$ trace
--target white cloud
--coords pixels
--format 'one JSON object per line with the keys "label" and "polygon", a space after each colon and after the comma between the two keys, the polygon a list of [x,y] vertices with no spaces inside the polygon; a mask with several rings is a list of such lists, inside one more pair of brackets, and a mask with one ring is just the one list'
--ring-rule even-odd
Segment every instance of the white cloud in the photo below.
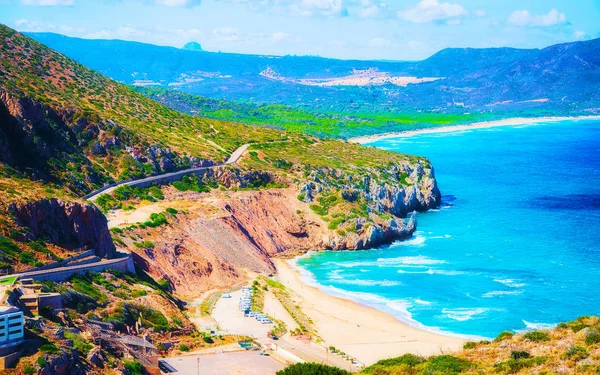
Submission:
{"label": "white cloud", "polygon": [[26,19],[17,19],[19,20],[15,20],[14,23],[17,26],[21,26],[27,24],[29,21]]}
{"label": "white cloud", "polygon": [[71,6],[75,5],[75,0],[21,0],[21,4],[23,5],[32,6]]}
{"label": "white cloud", "polygon": [[388,47],[392,45],[392,41],[389,40],[384,38],[372,38],[368,43],[369,47],[376,48]]}
{"label": "white cloud", "polygon": [[587,34],[583,31],[574,31],[573,35],[574,39],[578,41],[582,40],[587,39]]}
{"label": "white cloud", "polygon": [[475,16],[480,17],[484,17],[488,14],[483,10],[479,9],[474,12]]}
{"label": "white cloud", "polygon": [[[360,18],[375,18],[386,17],[394,14],[390,9],[387,4],[379,0],[360,0],[357,5],[356,12]],[[351,13],[354,14],[354,12]]]}
{"label": "white cloud", "polygon": [[202,0],[155,0],[155,4],[164,6],[173,7],[191,7],[195,6],[200,5],[201,1]]}
{"label": "white cloud", "polygon": [[398,18],[402,19],[408,22],[417,23],[427,23],[451,19],[454,19],[468,15],[468,11],[459,4],[454,4],[446,2],[441,4],[438,0],[423,0],[414,7],[397,13]]}
{"label": "white cloud", "polygon": [[288,38],[289,36],[289,34],[282,32],[276,32],[271,34],[270,39],[272,39],[274,41],[279,42],[284,40]]}
{"label": "white cloud", "polygon": [[240,38],[240,34],[238,30],[234,28],[225,27],[221,28],[217,28],[212,31],[212,37],[215,41],[220,42],[229,42],[238,41]]}
{"label": "white cloud", "polygon": [[[332,16],[336,16],[345,15],[346,9],[345,10],[343,0],[295,0],[289,7],[289,12],[293,14],[305,16],[317,15]],[[274,2],[278,4],[278,1]]]}
{"label": "white cloud", "polygon": [[508,19],[508,23],[519,26],[537,26],[544,27],[567,23],[567,19],[565,14],[560,12],[556,9],[551,9],[548,13],[540,15],[536,15],[532,14],[527,10],[518,10],[511,13]]}

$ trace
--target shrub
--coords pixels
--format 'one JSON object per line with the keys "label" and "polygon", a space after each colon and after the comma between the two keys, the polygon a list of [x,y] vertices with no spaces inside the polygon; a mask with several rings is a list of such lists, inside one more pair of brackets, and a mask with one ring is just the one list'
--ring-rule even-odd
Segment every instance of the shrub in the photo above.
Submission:
{"label": "shrub", "polygon": [[190,350],[190,349],[187,345],[183,344],[182,343],[179,347],[179,350],[183,352],[189,352]]}
{"label": "shrub", "polygon": [[44,368],[46,366],[46,362],[44,358],[44,357],[39,356],[41,357],[38,357],[37,361],[38,365],[40,368]]}
{"label": "shrub", "polygon": [[532,356],[526,351],[512,351],[511,354],[511,358],[515,360],[530,358]]}
{"label": "shrub", "polygon": [[58,353],[59,350],[58,349],[54,344],[51,343],[47,343],[40,346],[39,349],[41,352],[52,353]]}
{"label": "shrub", "polygon": [[134,360],[130,361],[126,360],[124,360],[124,365],[125,369],[127,369],[131,375],[143,375],[144,373],[144,368],[141,363],[138,362]]}
{"label": "shrub", "polygon": [[495,364],[494,367],[497,371],[501,371],[511,373],[515,373],[520,371],[520,370],[540,365],[546,362],[549,359],[546,357],[532,357],[534,358],[519,359],[517,360],[513,359]]}
{"label": "shrub", "polygon": [[37,372],[35,368],[33,366],[29,365],[25,365],[23,370],[25,375],[32,375],[36,373]]}
{"label": "shrub", "polygon": [[166,209],[166,212],[170,214],[175,215],[178,213],[178,210],[177,210],[173,208],[170,207]]}
{"label": "shrub", "polygon": [[539,331],[535,330],[537,331],[532,331],[525,334],[524,338],[534,342],[542,342],[549,341],[550,337],[548,333],[541,331]]}
{"label": "shrub", "polygon": [[19,247],[11,240],[5,237],[0,236],[0,251],[8,255],[14,255],[21,251]]}
{"label": "shrub", "polygon": [[403,366],[411,368],[423,363],[426,361],[423,357],[411,354],[406,354],[399,357],[381,360],[375,364],[364,369],[364,373],[369,374],[373,373],[377,373],[379,370],[389,368],[387,367]]}
{"label": "shrub", "polygon": [[511,338],[514,336],[514,333],[513,333],[509,331],[504,331],[498,335],[494,341],[497,342],[503,341],[503,340]]}
{"label": "shrub", "polygon": [[600,343],[600,332],[596,331],[592,331],[588,333],[585,339],[585,343],[588,345],[593,345],[599,343]]}
{"label": "shrub", "polygon": [[467,342],[463,345],[463,349],[473,349],[477,347],[477,343],[475,342]]}
{"label": "shrub", "polygon": [[472,363],[470,361],[449,355],[442,355],[433,358],[429,360],[425,368],[425,372],[426,374],[439,372],[444,374],[449,373],[459,373],[467,370],[472,367]]}
{"label": "shrub", "polygon": [[297,363],[287,367],[283,370],[277,371],[276,375],[350,375],[351,373],[344,370],[338,368],[316,363]]}
{"label": "shrub", "polygon": [[574,345],[569,348],[567,352],[565,353],[564,358],[573,360],[578,361],[587,358],[589,355],[588,351],[583,347],[581,346]]}

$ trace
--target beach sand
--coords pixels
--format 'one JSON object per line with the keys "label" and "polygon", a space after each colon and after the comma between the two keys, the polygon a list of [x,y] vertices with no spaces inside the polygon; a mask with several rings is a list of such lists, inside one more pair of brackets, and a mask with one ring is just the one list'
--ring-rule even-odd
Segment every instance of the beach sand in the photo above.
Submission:
{"label": "beach sand", "polygon": [[408,137],[423,134],[445,133],[448,132],[463,131],[477,129],[481,129],[504,126],[512,126],[527,125],[546,122],[568,121],[581,120],[593,120],[600,119],[600,116],[579,116],[575,117],[550,117],[528,118],[513,118],[491,121],[467,124],[435,127],[431,127],[401,132],[386,133],[357,137],[348,139],[348,141],[361,144],[365,144],[377,141],[377,140],[401,137]]}
{"label": "beach sand", "polygon": [[392,316],[374,309],[359,304],[352,301],[331,296],[322,292],[316,288],[306,285],[301,279],[298,271],[284,260],[274,259],[279,278],[284,285],[295,292],[298,298],[298,303],[305,314],[312,319],[318,331],[327,346],[333,346],[343,351],[367,365],[372,364],[379,360],[399,356],[407,353],[411,353],[425,356],[458,351],[462,348],[464,340],[457,338],[433,333],[418,329],[401,322]]}

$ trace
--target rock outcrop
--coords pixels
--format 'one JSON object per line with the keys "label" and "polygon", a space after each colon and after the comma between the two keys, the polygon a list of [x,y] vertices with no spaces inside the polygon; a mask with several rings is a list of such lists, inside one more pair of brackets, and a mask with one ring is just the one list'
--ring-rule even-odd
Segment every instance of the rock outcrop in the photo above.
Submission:
{"label": "rock outcrop", "polygon": [[57,199],[42,199],[42,200],[26,203],[12,203],[9,207],[9,211],[13,216],[17,224],[28,229],[25,240],[32,240],[38,238],[44,238],[55,245],[69,249],[75,249],[86,247],[95,251],[96,255],[105,258],[114,258],[116,250],[109,231],[106,218],[96,206],[73,202],[67,202]]}

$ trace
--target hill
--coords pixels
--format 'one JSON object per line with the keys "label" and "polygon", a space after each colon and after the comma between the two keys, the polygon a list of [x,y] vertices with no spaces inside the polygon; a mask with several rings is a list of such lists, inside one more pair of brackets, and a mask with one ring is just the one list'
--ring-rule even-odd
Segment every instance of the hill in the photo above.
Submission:
{"label": "hill", "polygon": [[[27,333],[32,340],[19,365],[19,372],[53,374],[65,363],[63,370],[73,374],[87,373],[106,366],[121,370],[141,363],[122,360],[123,350],[118,344],[119,338],[146,334],[166,351],[172,349],[173,336],[185,349],[235,341],[235,337],[200,334],[182,314],[179,298],[215,288],[229,287],[246,281],[248,272],[274,272],[270,257],[289,250],[346,249],[368,248],[409,236],[416,230],[415,219],[404,219],[414,210],[423,211],[440,204],[441,197],[431,164],[424,158],[393,153],[335,140],[183,114],[156,102],[122,84],[108,78],[7,27],[0,24],[0,251],[0,269],[6,273],[26,271],[94,250],[83,262],[117,257],[116,248],[132,252],[138,275],[110,272],[90,273],[54,283],[45,283],[42,291],[59,293],[65,310],[56,314],[49,308]],[[192,166],[208,166],[203,176],[189,175],[171,184],[141,188],[124,186],[100,197],[94,205],[79,197],[110,182],[131,179],[178,170]],[[242,145],[249,146],[237,164],[214,167]],[[101,335],[103,347],[95,347],[98,331],[89,320],[105,322],[111,337]],[[133,353],[136,360],[149,364],[144,353]],[[64,336],[55,332],[65,326],[70,329]],[[142,218],[129,221],[128,213]],[[110,224],[104,213],[111,211]],[[79,357],[76,349],[88,357]]]}
{"label": "hill", "polygon": [[[321,248],[367,248],[410,235],[415,227],[401,220],[414,210],[422,211],[440,204],[440,195],[431,165],[426,159],[393,153],[334,140],[326,140],[300,134],[186,115],[166,107],[2,25],[0,47],[3,53],[0,87],[0,113],[3,117],[0,132],[0,161],[5,171],[4,210],[5,224],[12,229],[38,225],[35,213],[47,204],[40,200],[64,196],[61,210],[67,210],[71,201],[87,207],[76,198],[109,182],[142,177],[197,166],[212,166],[223,161],[240,145],[249,144],[248,151],[236,165],[210,170],[201,181],[191,181],[178,185],[179,190],[205,191],[215,190],[286,188],[286,199],[300,202],[316,213],[315,220],[323,229],[310,245]],[[117,189],[114,193],[101,197],[97,204],[103,209],[128,208],[143,201],[156,201],[163,193]],[[91,239],[104,239],[102,244],[85,239],[58,241],[72,236],[60,236],[45,231],[36,234],[54,239],[54,245],[72,248],[84,244],[106,249],[106,219],[97,211],[99,233],[92,234]],[[281,228],[288,233],[304,233],[305,223],[299,229]],[[35,236],[12,236],[18,241],[35,240]],[[23,189],[28,179],[39,188]],[[277,245],[272,251],[279,252],[291,245]],[[261,244],[255,241],[256,251],[265,251]],[[302,222],[300,213],[291,213]],[[16,216],[29,218],[15,221]]]}
{"label": "hill", "polygon": [[[600,39],[556,45],[541,49],[490,48],[486,49],[445,49],[423,61],[409,62],[354,61],[302,56],[270,56],[188,51],[139,43],[111,40],[87,40],[46,33],[31,33],[33,38],[117,80],[129,84],[169,87],[189,93],[230,100],[237,100],[294,105],[310,111],[316,110],[322,113],[397,113],[403,111],[432,111],[439,113],[491,112],[500,116],[529,114],[534,115],[582,114],[598,110],[600,74],[598,52]],[[407,84],[407,77],[432,77],[436,80]],[[365,86],[359,83],[366,80],[372,83]]]}
{"label": "hill", "polygon": [[[467,342],[462,352],[425,358],[411,354],[407,354],[400,357],[381,360],[375,364],[364,369],[360,374],[382,375],[475,374],[577,374],[588,375],[597,374],[600,369],[597,362],[600,358],[600,327],[597,317],[582,317],[574,321],[560,324],[555,328],[548,330],[538,330],[517,334],[505,331],[492,341]],[[300,363],[289,367],[278,372],[277,375],[315,374],[347,375],[351,373],[342,370],[321,365]]]}

